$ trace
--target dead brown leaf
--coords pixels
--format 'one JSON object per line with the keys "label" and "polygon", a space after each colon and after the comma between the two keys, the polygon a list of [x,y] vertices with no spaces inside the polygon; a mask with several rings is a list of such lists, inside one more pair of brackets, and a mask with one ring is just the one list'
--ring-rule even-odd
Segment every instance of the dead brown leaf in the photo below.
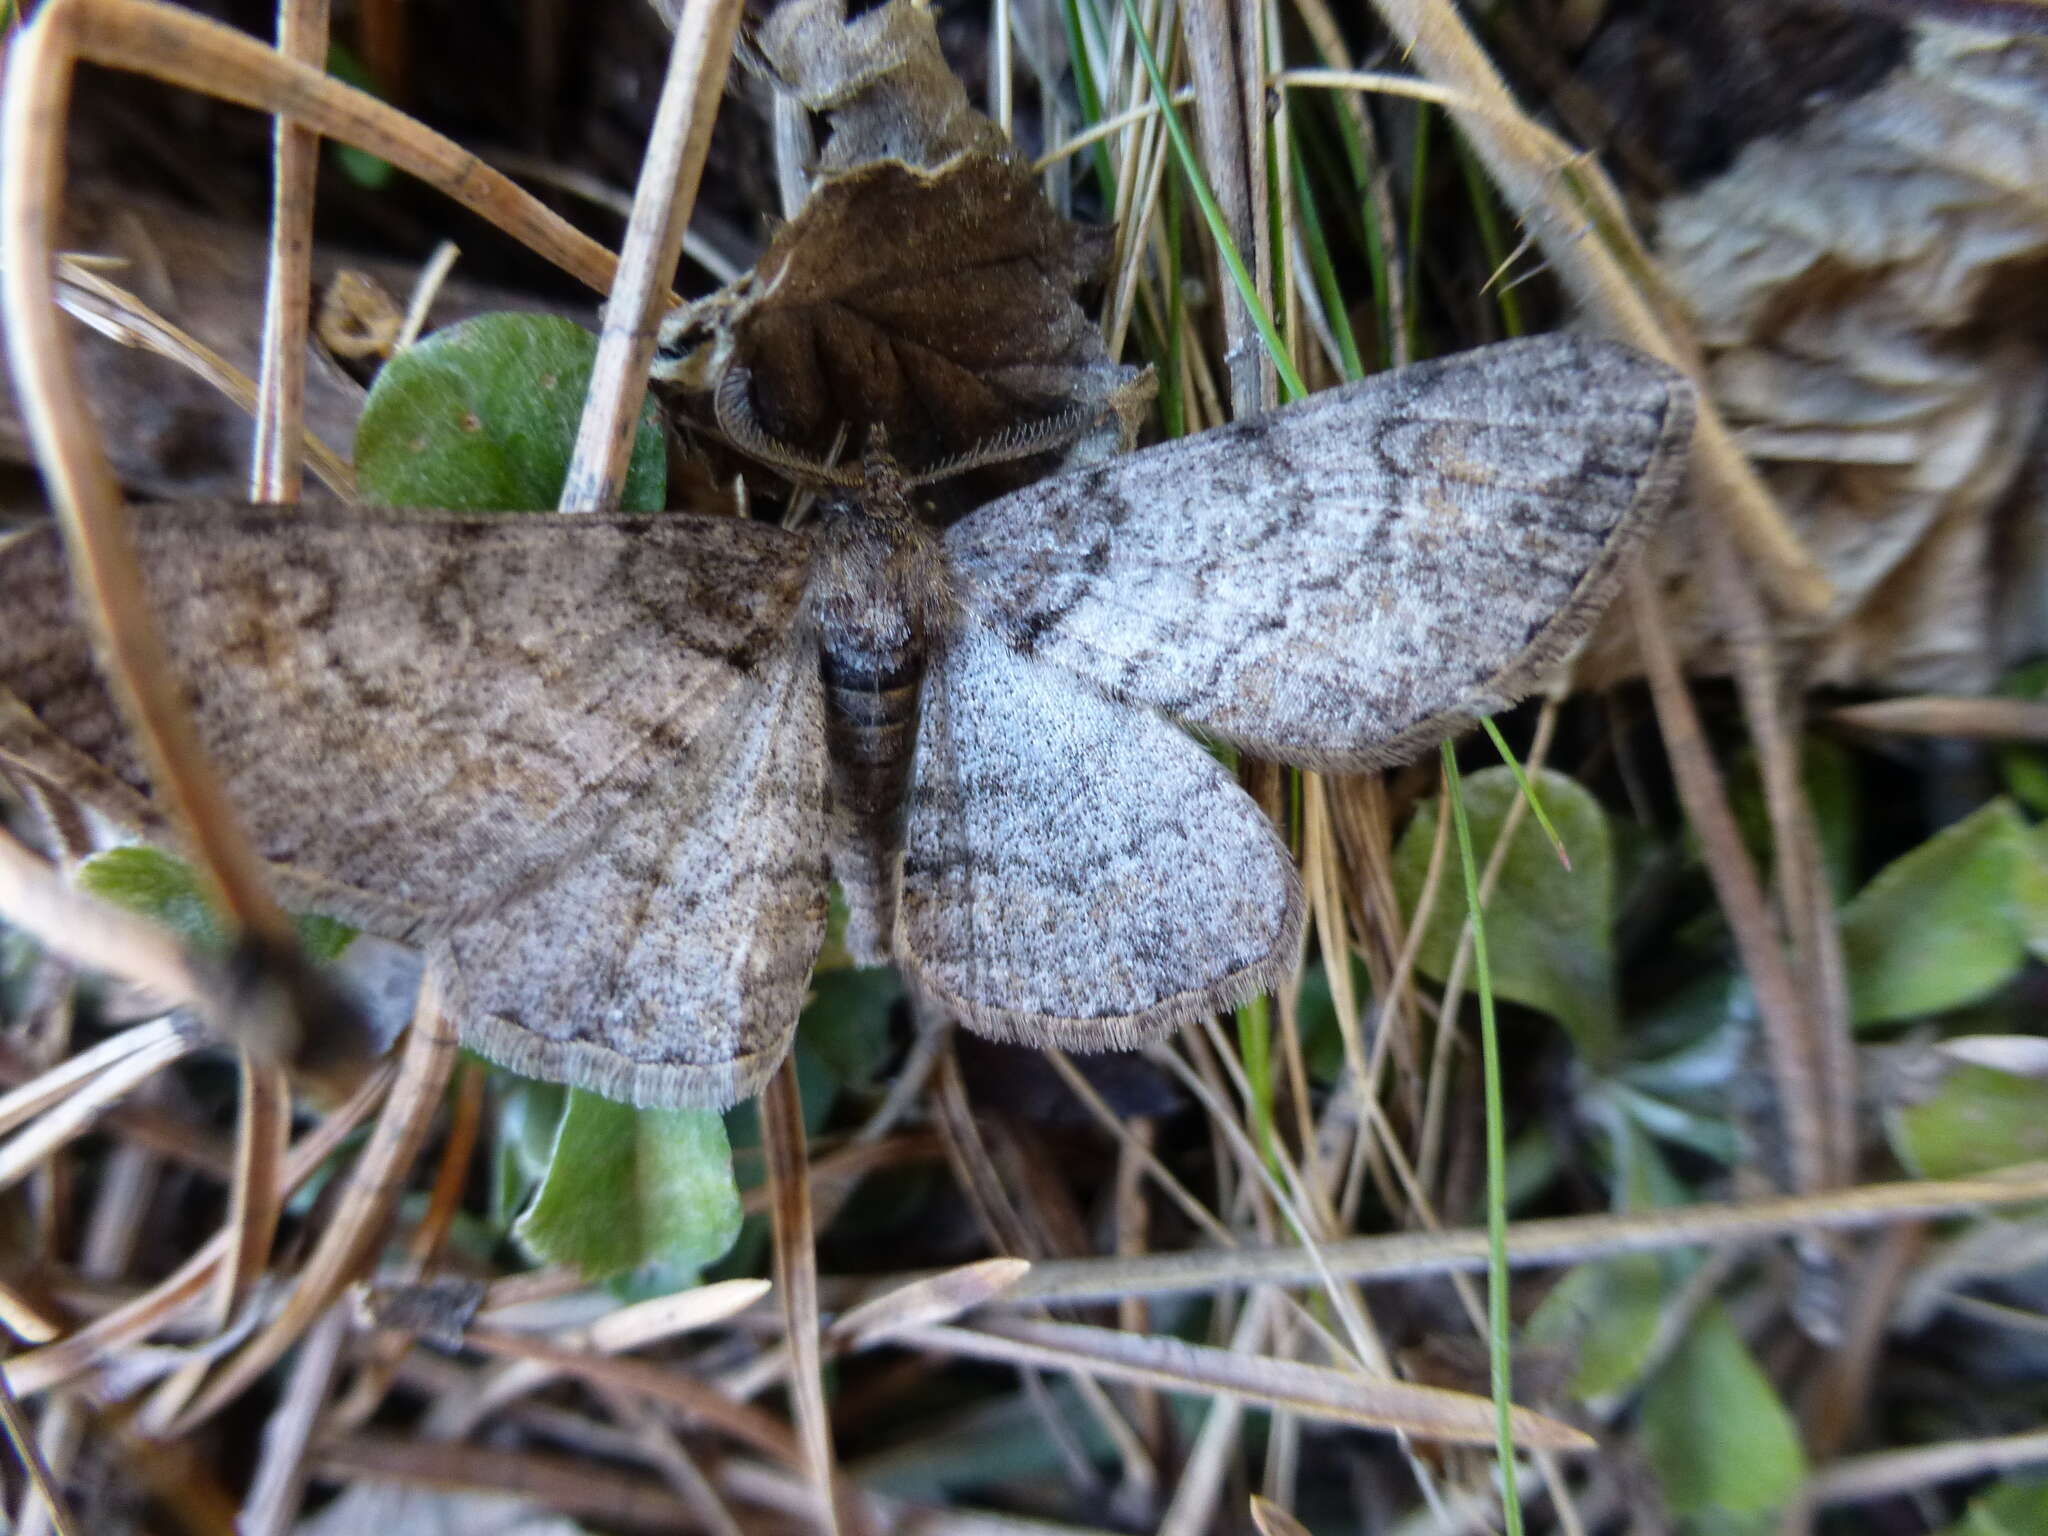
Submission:
{"label": "dead brown leaf", "polygon": [[1063,219],[1046,204],[1028,170],[1001,156],[972,152],[930,172],[895,160],[865,165],[820,183],[798,217],[779,232],[753,270],[733,285],[675,312],[665,324],[655,374],[702,397],[716,391],[731,369],[745,370],[752,412],[765,432],[808,459],[827,460],[843,437],[856,454],[872,426],[885,429],[893,454],[914,469],[962,455],[1006,431],[1077,408],[1100,413],[1117,427],[1115,447],[1128,446],[1150,391],[1143,375],[1111,360],[1078,295],[1099,276],[1109,251],[1109,232]]}

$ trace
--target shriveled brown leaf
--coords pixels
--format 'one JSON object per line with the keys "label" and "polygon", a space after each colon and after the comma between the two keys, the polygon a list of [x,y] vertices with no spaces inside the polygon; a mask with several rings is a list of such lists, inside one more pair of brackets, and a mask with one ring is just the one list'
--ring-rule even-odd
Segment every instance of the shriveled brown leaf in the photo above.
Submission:
{"label": "shriveled brown leaf", "polygon": [[1077,408],[1102,413],[1119,425],[1117,448],[1128,445],[1145,402],[1138,371],[1112,362],[1077,295],[1098,277],[1109,252],[1109,231],[1067,221],[1047,206],[1028,170],[996,155],[974,152],[929,172],[894,160],[865,165],[821,183],[797,217],[778,233],[751,273],[717,293],[680,309],[666,321],[655,374],[694,392],[712,394],[733,368],[745,370],[752,413],[769,435],[808,458],[826,460],[842,437],[857,454],[869,428],[881,426],[897,459],[916,469],[962,455],[1006,431]]}
{"label": "shriveled brown leaf", "polygon": [[845,0],[787,0],[765,20],[756,39],[761,55],[784,87],[810,110],[830,115],[831,134],[816,168],[821,176],[888,159],[933,170],[961,153],[1007,154],[1010,145],[998,126],[969,105],[966,91],[942,55],[932,12],[907,0],[892,0],[847,22]]}
{"label": "shriveled brown leaf", "polygon": [[[2006,660],[2037,651],[2048,638],[2040,595],[2048,568],[2048,348],[2035,321],[2048,266],[2048,41],[1923,23],[1905,29],[1893,67],[1874,84],[1866,69],[1812,109],[1746,144],[1727,169],[1663,202],[1656,216],[1656,249],[1707,353],[1714,397],[1838,592],[1828,615],[1784,627],[1815,682],[1973,693],[1988,687]],[[1671,520],[1657,557],[1672,587],[1667,609],[1695,666],[1722,666],[1708,639],[1715,607],[1682,519]],[[1604,674],[1633,665],[1612,622],[1593,671]],[[1741,11],[1739,0],[1720,0],[1706,11]]]}

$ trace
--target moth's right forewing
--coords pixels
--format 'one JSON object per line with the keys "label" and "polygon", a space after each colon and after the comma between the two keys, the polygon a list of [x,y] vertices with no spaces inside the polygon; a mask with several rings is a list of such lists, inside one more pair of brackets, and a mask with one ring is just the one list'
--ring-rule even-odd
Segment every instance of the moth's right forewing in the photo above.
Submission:
{"label": "moth's right forewing", "polygon": [[589,849],[547,881],[458,926],[445,938],[451,1011],[461,1020],[466,1043],[517,1071],[641,1104],[723,1108],[759,1090],[788,1050],[827,922],[823,697],[814,634],[800,624],[780,648],[742,679],[678,760],[661,794],[638,797]]}
{"label": "moth's right forewing", "polygon": [[1021,653],[1055,664],[1115,696],[1145,702],[1266,756],[1313,766],[1358,767],[1398,761],[1526,692],[1590,627],[1614,592],[1623,564],[1677,488],[1692,427],[1691,388],[1678,373],[1627,348],[1560,335],[1477,350],[1320,394],[1291,408],[1041,482],[980,509],[946,535],[964,601]]}
{"label": "moth's right forewing", "polygon": [[[636,518],[291,512],[211,506],[136,509],[133,527],[155,616],[208,751],[267,858],[290,869],[322,908],[385,932],[486,905],[581,848],[639,795],[661,792],[681,756],[735,687],[789,637],[808,565],[805,541],[767,526],[719,516]],[[115,817],[134,812],[147,777],[93,664],[53,530],[44,527],[0,545],[0,685],[20,707],[0,714],[0,764],[73,789]],[[89,783],[93,763],[113,777]]]}

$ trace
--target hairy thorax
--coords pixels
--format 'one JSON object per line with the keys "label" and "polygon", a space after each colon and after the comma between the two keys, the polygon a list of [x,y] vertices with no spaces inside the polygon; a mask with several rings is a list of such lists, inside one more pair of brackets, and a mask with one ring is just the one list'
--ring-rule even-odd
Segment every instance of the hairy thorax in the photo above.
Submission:
{"label": "hairy thorax", "polygon": [[940,547],[915,518],[899,478],[885,465],[856,502],[829,509],[819,522],[810,597],[825,695],[830,797],[831,865],[849,904],[847,947],[857,960],[871,964],[888,956],[895,922],[904,821],[918,729],[919,703],[928,657],[953,621],[953,600]]}

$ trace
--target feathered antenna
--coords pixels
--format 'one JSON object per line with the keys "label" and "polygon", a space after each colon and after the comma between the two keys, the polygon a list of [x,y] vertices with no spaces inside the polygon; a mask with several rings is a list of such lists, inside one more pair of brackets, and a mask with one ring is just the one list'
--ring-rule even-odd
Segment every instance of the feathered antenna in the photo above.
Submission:
{"label": "feathered antenna", "polygon": [[[735,366],[727,368],[713,396],[714,420],[730,444],[741,453],[787,476],[793,483],[813,489],[859,489],[867,482],[864,470],[858,466],[828,463],[810,458],[776,439],[762,426],[751,401],[749,370]],[[904,478],[908,487],[921,487],[989,466],[1015,461],[1071,443],[1101,416],[1102,407],[1073,407],[1049,417],[1009,428],[963,452]]]}

